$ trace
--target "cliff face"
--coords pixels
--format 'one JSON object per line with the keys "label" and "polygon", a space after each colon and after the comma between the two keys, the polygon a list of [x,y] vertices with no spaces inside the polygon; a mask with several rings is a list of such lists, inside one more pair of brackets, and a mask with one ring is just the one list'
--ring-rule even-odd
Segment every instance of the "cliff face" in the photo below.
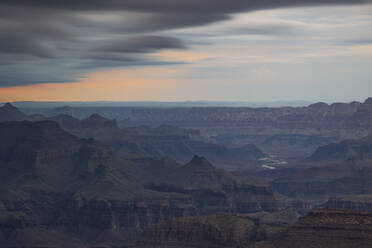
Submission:
{"label": "cliff face", "polygon": [[318,103],[306,107],[258,108],[240,108],[218,107],[204,108],[200,107],[192,108],[179,108],[165,109],[147,108],[133,109],[129,117],[118,122],[122,126],[147,125],[154,126],[162,124],[167,124],[187,128],[193,128],[201,130],[202,135],[211,137],[220,142],[227,142],[235,144],[254,144],[267,153],[293,159],[302,159],[309,156],[317,147],[349,138],[360,138],[372,132],[372,105],[368,99],[363,103],[356,102],[348,103],[336,103],[329,105],[325,103]]}
{"label": "cliff face", "polygon": [[338,197],[332,197],[325,203],[321,206],[326,208],[343,209],[353,211],[355,211],[372,212],[372,195],[365,194],[363,195],[350,195]]}
{"label": "cliff face", "polygon": [[272,215],[240,216],[216,215],[177,219],[161,222],[146,229],[137,243],[137,247],[178,247],[182,248],[197,247],[250,247],[273,248],[296,248],[300,247],[307,248],[328,248],[339,247],[343,248],[362,247],[370,247],[372,239],[372,213],[334,209],[317,209],[305,216],[299,218],[295,224],[290,226],[282,223],[282,219]]}
{"label": "cliff face", "polygon": [[239,108],[219,107],[204,108],[200,107],[190,108],[152,109],[147,108],[133,109],[130,118],[122,124],[153,124],[158,125],[164,123],[179,126],[246,126],[288,128],[294,129],[303,128],[346,128],[352,126],[362,126],[371,127],[372,123],[370,121],[369,115],[365,115],[366,112],[370,113],[372,109],[369,98],[363,103],[356,102],[348,103],[336,103],[329,105],[325,103],[317,103],[306,107],[258,108]]}
{"label": "cliff face", "polygon": [[244,247],[250,243],[250,239],[255,229],[255,225],[251,220],[227,215],[212,215],[208,216],[192,217],[171,220],[154,225],[144,231],[136,247],[163,247],[161,248],[172,247],[186,248],[197,247]]}
{"label": "cliff face", "polygon": [[119,247],[133,243],[144,229],[150,225],[171,218],[221,212],[230,213],[249,213],[263,210],[270,211],[277,210],[281,205],[277,200],[269,185],[215,169],[207,160],[196,156],[189,164],[180,165],[171,160],[160,160],[144,159],[131,162],[114,158],[110,147],[92,140],[80,139],[63,131],[54,121],[32,122],[23,122],[8,122],[0,124],[0,227],[0,246],[25,247],[82,247],[96,245]]}
{"label": "cliff face", "polygon": [[268,213],[262,212],[258,214],[251,214],[235,216],[224,214],[210,215],[194,217],[179,218],[161,222],[151,226],[144,231],[137,243],[136,247],[160,247],[164,248],[173,247],[181,248],[202,247],[254,247],[269,248],[279,241],[289,226],[296,222],[298,216],[289,209],[275,213]]}
{"label": "cliff face", "polygon": [[314,210],[308,215],[299,219],[299,220],[288,232],[284,242],[276,247],[284,247],[293,248],[297,247],[310,248],[331,248],[336,247],[340,248],[365,247],[371,247],[372,239],[372,213],[330,209],[322,209],[318,210]]}

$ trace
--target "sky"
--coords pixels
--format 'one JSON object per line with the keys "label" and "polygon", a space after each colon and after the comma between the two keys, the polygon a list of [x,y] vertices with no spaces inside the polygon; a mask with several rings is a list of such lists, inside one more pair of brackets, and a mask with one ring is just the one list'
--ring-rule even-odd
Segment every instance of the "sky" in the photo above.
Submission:
{"label": "sky", "polygon": [[171,101],[278,101],[299,100],[328,102],[362,100],[372,95],[372,3],[368,0],[198,0],[79,0],[0,0],[0,102],[11,101]]}

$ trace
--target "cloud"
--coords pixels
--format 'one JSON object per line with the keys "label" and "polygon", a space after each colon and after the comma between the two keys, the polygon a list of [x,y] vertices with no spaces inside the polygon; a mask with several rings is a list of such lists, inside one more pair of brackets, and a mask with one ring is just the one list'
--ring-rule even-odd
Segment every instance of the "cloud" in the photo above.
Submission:
{"label": "cloud", "polygon": [[270,0],[251,1],[241,0],[233,0],[229,1],[221,0],[206,0],[202,1],[196,0],[159,0],[150,2],[147,0],[111,0],[101,1],[83,0],[79,1],[71,0],[66,0],[62,1],[58,0],[2,0],[2,3],[14,6],[32,6],[44,8],[49,8],[85,11],[84,10],[96,11],[107,10],[123,10],[151,12],[151,13],[158,12],[165,13],[174,12],[185,13],[183,12],[206,13],[228,13],[245,11],[263,9],[297,6],[327,5],[332,4],[347,4],[366,3],[370,1],[366,0],[278,0],[274,1]]}
{"label": "cloud", "polygon": [[344,45],[356,45],[354,46],[363,45],[371,45],[372,43],[372,38],[368,38],[362,39],[364,38],[361,38],[357,39],[352,39],[341,41],[337,44]]}
{"label": "cloud", "polygon": [[[188,45],[187,41],[176,37],[170,37],[169,32],[175,29],[200,26],[230,19],[232,14],[251,11],[287,7],[328,5],[358,4],[369,3],[369,0],[262,0],[258,1],[238,0],[158,0],[154,1],[142,0],[109,0],[103,1],[81,0],[2,0],[0,4],[0,86],[24,85],[45,82],[67,82],[77,79],[89,71],[114,67],[175,64],[175,62],[162,60],[147,55],[165,49],[186,49]],[[250,26],[234,29],[236,33],[267,35],[271,34],[275,35],[288,34],[296,31],[295,27],[283,26],[283,25]]]}
{"label": "cloud", "polygon": [[259,24],[257,25],[248,25],[243,27],[239,27],[232,29],[232,33],[248,35],[280,35],[278,36],[285,35],[291,35],[299,32],[301,32],[299,31],[305,27],[301,27],[301,28],[296,25],[284,24]]}
{"label": "cloud", "polygon": [[182,49],[186,48],[185,44],[180,40],[175,38],[169,37],[156,36],[152,35],[153,36],[141,36],[131,37],[127,39],[118,40],[110,41],[105,41],[103,45],[95,49],[104,52],[127,53],[147,53],[152,52],[156,50],[169,49]]}

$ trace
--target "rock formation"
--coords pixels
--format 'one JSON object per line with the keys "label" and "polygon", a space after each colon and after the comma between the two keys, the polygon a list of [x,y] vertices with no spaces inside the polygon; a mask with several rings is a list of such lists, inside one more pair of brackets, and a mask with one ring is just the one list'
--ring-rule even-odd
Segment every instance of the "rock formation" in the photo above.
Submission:
{"label": "rock formation", "polygon": [[95,114],[86,119],[80,120],[67,115],[60,115],[48,118],[46,119],[58,122],[62,128],[80,137],[87,138],[93,138],[113,146],[115,153],[119,156],[126,159],[133,159],[143,157],[170,157],[182,163],[190,160],[194,154],[199,154],[206,157],[219,167],[231,170],[235,170],[246,167],[253,167],[258,166],[258,159],[264,156],[261,150],[254,145],[234,146],[228,146],[216,143],[201,136],[198,130],[186,129],[163,125],[155,128],[143,127],[118,128],[116,121],[107,119]]}
{"label": "rock formation", "polygon": [[210,247],[260,247],[264,248],[272,247],[282,237],[289,227],[297,221],[298,216],[290,208],[282,211],[274,213],[269,213],[263,212],[256,214],[249,214],[236,216],[225,214],[210,215],[193,217],[179,218],[161,222],[151,226],[144,231],[137,243],[136,248],[148,247],[161,248],[175,247],[180,248],[203,247],[207,248]]}
{"label": "rock formation", "polygon": [[213,215],[198,217],[179,218],[166,221],[153,225],[146,229],[137,243],[136,248],[148,247],[161,248],[175,247],[180,248],[203,247],[245,247],[268,248],[331,248],[335,247],[347,248],[360,247],[365,248],[370,247],[372,240],[372,213],[365,212],[323,208],[314,210],[306,216],[300,218],[293,226],[292,217],[290,219],[291,225],[280,223],[281,217],[262,214],[247,216]]}
{"label": "rock formation", "polygon": [[137,243],[136,247],[141,248],[149,247],[158,248],[178,247],[179,248],[204,247],[213,247],[217,248],[230,247],[246,247],[252,242],[251,240],[256,228],[254,222],[246,218],[241,218],[229,215],[208,215],[210,216],[190,217],[186,218],[174,219],[154,225],[144,231],[140,239]]}
{"label": "rock formation", "polygon": [[265,152],[285,157],[300,159],[307,157],[319,146],[349,138],[360,138],[372,132],[372,106],[369,99],[362,103],[357,102],[347,103],[336,103],[329,105],[325,103],[318,103],[305,107],[258,108],[248,108],[244,107],[238,108],[225,107],[195,108],[177,108],[167,109],[145,108],[133,109],[131,115],[125,119],[120,120],[119,124],[123,126],[168,124],[180,127],[200,129],[203,135],[213,137],[219,141],[241,144],[255,144]]}
{"label": "rock formation", "polygon": [[81,126],[82,128],[95,129],[104,127],[105,128],[112,128],[116,129],[118,128],[117,124],[115,120],[111,120],[104,118],[97,114],[93,114],[87,118],[82,120],[81,122]]}
{"label": "rock formation", "polygon": [[327,208],[339,209],[343,209],[353,211],[372,212],[372,195],[368,194],[363,194],[365,195],[349,195],[337,197],[331,197],[327,202],[322,205],[322,207]]}
{"label": "rock formation", "polygon": [[151,224],[172,218],[204,214],[227,213],[248,213],[260,211],[274,211],[280,208],[282,204],[276,198],[275,194],[267,183],[252,180],[226,172],[217,170],[207,161],[199,156],[186,165],[180,165],[170,159],[140,159],[131,162],[119,159],[113,155],[111,147],[90,139],[80,139],[64,131],[54,121],[24,122],[5,122],[0,125],[0,246],[25,247],[82,247],[95,245],[119,247],[133,243],[144,229]]}
{"label": "rock formation", "polygon": [[11,121],[20,121],[26,119],[26,115],[20,111],[19,110],[19,109],[15,107],[11,104],[9,103],[7,103],[0,107],[0,122]]}
{"label": "rock formation", "polygon": [[334,143],[320,147],[307,159],[303,163],[302,167],[298,167],[286,175],[282,177],[275,179],[273,183],[273,187],[282,194],[292,197],[298,197],[304,199],[316,199],[323,201],[333,196],[342,196],[346,194],[353,194],[357,195],[364,194],[370,194],[372,191],[372,184],[369,179],[372,174],[372,135],[370,135],[358,140],[345,140],[338,143]]}
{"label": "rock formation", "polygon": [[323,146],[319,147],[308,159],[309,161],[320,162],[338,161],[349,160],[353,160],[372,159],[372,134],[358,140],[344,140],[338,143],[333,143]]}
{"label": "rock formation", "polygon": [[372,239],[372,213],[333,209],[320,209],[318,210],[314,210],[305,217],[301,217],[297,223],[291,228],[287,234],[284,242],[276,245],[276,247],[296,248],[300,247],[305,248],[348,248],[359,247],[364,248],[371,247]]}

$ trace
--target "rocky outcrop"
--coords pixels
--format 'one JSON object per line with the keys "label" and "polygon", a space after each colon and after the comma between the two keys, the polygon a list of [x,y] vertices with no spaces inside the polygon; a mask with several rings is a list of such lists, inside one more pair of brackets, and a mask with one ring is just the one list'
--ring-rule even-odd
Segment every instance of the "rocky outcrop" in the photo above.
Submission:
{"label": "rocky outcrop", "polygon": [[300,247],[305,248],[346,248],[359,247],[366,248],[371,246],[372,240],[372,213],[333,209],[320,209],[318,210],[314,210],[306,216],[299,219],[299,220],[288,232],[284,242],[276,246],[279,247],[296,248]]}

